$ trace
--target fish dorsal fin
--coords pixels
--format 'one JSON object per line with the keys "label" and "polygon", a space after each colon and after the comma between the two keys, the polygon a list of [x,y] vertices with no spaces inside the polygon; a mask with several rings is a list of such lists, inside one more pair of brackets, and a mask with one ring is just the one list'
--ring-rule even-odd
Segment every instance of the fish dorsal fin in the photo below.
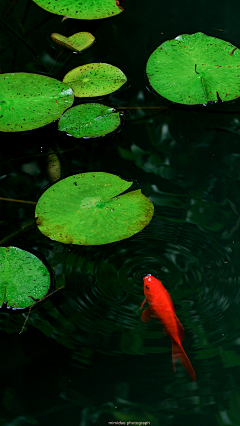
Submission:
{"label": "fish dorsal fin", "polygon": [[178,327],[180,341],[183,341],[184,339],[184,328],[178,318],[176,314],[175,313],[175,317]]}
{"label": "fish dorsal fin", "polygon": [[149,307],[145,309],[142,314],[141,318],[144,323],[145,323],[155,318],[155,316],[152,312],[150,308],[151,307]]}

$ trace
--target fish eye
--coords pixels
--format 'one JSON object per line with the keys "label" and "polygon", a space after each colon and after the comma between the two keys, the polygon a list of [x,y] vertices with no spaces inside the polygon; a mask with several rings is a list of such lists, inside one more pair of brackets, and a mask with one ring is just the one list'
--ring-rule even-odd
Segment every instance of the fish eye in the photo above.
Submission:
{"label": "fish eye", "polygon": [[150,286],[146,285],[146,289],[149,289],[149,287]]}

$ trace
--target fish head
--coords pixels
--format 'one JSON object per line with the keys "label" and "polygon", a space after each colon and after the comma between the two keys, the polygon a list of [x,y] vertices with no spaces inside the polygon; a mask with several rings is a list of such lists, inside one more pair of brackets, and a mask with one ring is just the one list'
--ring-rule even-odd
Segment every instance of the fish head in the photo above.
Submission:
{"label": "fish head", "polygon": [[162,285],[161,281],[160,281],[150,274],[148,274],[143,278],[144,284],[144,293],[145,297],[149,300],[150,299],[159,292],[159,286],[163,286]]}
{"label": "fish head", "polygon": [[144,294],[147,299],[149,299],[151,297],[152,287],[152,280],[154,277],[150,274],[146,275],[143,279],[144,283]]}

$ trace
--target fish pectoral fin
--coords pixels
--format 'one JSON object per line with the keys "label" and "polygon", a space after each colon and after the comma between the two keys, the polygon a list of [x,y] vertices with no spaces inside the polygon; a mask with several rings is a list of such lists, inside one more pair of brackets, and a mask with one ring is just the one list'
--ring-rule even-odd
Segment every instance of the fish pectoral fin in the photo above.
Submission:
{"label": "fish pectoral fin", "polygon": [[184,328],[180,322],[176,314],[175,313],[175,317],[178,327],[178,329],[180,341],[183,341],[184,339]]}
{"label": "fish pectoral fin", "polygon": [[150,308],[151,307],[149,307],[145,309],[142,314],[141,318],[144,323],[145,323],[155,318],[155,316],[152,312]]}
{"label": "fish pectoral fin", "polygon": [[146,298],[145,298],[141,305],[140,309],[142,309],[146,301]]}

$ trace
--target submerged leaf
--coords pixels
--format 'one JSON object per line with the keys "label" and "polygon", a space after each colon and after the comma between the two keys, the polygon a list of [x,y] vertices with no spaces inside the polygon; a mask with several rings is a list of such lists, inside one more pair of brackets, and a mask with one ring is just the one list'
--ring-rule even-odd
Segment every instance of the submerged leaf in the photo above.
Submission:
{"label": "submerged leaf", "polygon": [[200,32],[192,35],[187,34],[181,35],[172,40],[168,40],[158,47],[151,55],[147,63],[147,73],[151,86],[162,96],[174,102],[185,104],[205,104],[209,101],[228,101],[236,98],[240,96],[240,50],[228,42],[214,37],[210,37]]}
{"label": "submerged leaf", "polygon": [[72,105],[74,98],[72,89],[66,84],[53,78],[35,74],[27,73],[7,73],[5,74],[0,74],[0,131],[11,132],[35,129],[50,123],[60,117],[64,111]]}
{"label": "submerged leaf", "polygon": [[33,299],[42,299],[48,292],[50,285],[50,275],[45,265],[33,254],[16,247],[0,247],[0,306],[5,302],[9,307],[24,308],[34,305],[37,302]]}
{"label": "submerged leaf", "polygon": [[105,244],[125,239],[130,237],[143,229],[152,219],[154,208],[150,200],[141,193],[141,190],[132,191],[122,195],[118,195],[127,190],[133,184],[111,174],[100,172],[89,172],[68,177],[58,182],[46,190],[40,198],[37,204],[35,214],[37,225],[41,232],[50,238],[60,242],[68,244],[95,245]]}
{"label": "submerged leaf", "polygon": [[102,104],[94,103],[88,103],[86,104],[82,104],[72,108],[68,109],[62,116],[59,121],[58,127],[60,131],[64,131],[73,136],[77,138],[88,137],[100,137],[112,132],[118,128],[120,124],[120,113],[115,110],[115,109]]}
{"label": "submerged leaf", "polygon": [[80,97],[93,97],[105,95],[113,92],[119,89],[122,85],[126,83],[127,79],[124,73],[118,68],[114,66],[108,64],[102,63],[92,63],[83,65],[73,69],[66,74],[63,80],[63,82],[68,84],[73,90],[75,96]]}
{"label": "submerged leaf", "polygon": [[51,182],[55,182],[60,179],[61,175],[61,164],[59,159],[55,152],[50,148],[48,151],[47,164],[47,171],[49,178]]}

